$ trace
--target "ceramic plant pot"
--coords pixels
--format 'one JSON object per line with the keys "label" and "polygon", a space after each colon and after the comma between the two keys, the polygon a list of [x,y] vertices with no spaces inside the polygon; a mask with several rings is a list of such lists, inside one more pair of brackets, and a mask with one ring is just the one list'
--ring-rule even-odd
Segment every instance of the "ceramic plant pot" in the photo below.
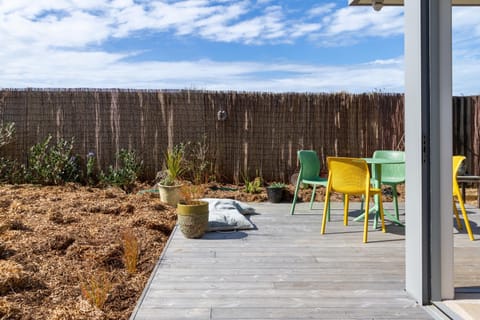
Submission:
{"label": "ceramic plant pot", "polygon": [[169,186],[162,185],[158,184],[158,187],[161,201],[175,207],[178,203],[181,197],[180,192],[181,185]]}
{"label": "ceramic plant pot", "polygon": [[203,236],[208,227],[208,221],[209,215],[208,202],[202,201],[193,201],[192,204],[186,204],[178,203],[177,208],[177,223],[181,231],[186,238],[199,238]]}

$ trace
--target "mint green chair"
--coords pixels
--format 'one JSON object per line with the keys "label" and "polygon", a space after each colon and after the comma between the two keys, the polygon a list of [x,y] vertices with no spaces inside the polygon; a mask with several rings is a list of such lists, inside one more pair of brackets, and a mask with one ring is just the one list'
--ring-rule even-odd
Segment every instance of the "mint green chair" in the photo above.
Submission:
{"label": "mint green chair", "polygon": [[[390,186],[392,190],[392,195],[394,203],[394,207],[397,220],[399,220],[398,200],[397,185],[405,183],[405,164],[403,163],[401,164],[382,164],[381,171],[381,184]],[[373,158],[378,158],[394,160],[398,160],[405,161],[405,151],[382,150],[378,150],[373,153]],[[375,176],[375,172],[372,173],[372,179],[378,179]]]}
{"label": "mint green chair", "polygon": [[319,176],[321,167],[321,163],[315,150],[300,150],[296,152],[300,163],[300,171],[297,180],[290,214],[293,215],[294,213],[297,197],[301,184],[313,185],[313,189],[311,198],[310,203],[310,209],[312,209],[316,191],[316,186],[322,186],[326,187],[328,182],[328,178],[322,178]]}

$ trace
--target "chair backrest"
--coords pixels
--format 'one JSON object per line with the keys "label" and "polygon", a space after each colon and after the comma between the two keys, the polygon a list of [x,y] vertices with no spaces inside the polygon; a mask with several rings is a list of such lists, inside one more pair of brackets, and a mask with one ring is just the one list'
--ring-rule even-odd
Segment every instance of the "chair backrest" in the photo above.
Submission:
{"label": "chair backrest", "polygon": [[320,173],[321,165],[320,161],[317,154],[315,150],[299,150],[297,153],[301,168],[300,167],[299,179],[307,179],[318,178]]}
{"label": "chair backrest", "polygon": [[329,184],[332,191],[353,195],[356,194],[365,194],[366,190],[370,187],[370,175],[367,164],[365,160],[356,158],[334,157],[328,157],[327,161],[329,172]]}
{"label": "chair backrest", "polygon": [[[403,163],[401,164],[382,164],[382,180],[390,181],[405,182],[405,164]],[[405,161],[405,151],[382,150],[378,150],[373,153],[373,158],[377,158],[393,160],[398,160]]]}
{"label": "chair backrest", "polygon": [[453,180],[452,178],[453,189],[458,188],[457,176],[460,166],[461,168],[462,163],[466,158],[465,156],[455,155],[452,160],[452,172]]}

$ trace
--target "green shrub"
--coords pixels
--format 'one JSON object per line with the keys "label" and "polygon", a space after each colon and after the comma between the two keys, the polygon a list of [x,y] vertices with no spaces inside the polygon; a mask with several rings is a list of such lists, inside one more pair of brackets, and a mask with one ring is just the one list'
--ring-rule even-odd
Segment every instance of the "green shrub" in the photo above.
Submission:
{"label": "green shrub", "polygon": [[115,186],[120,188],[127,192],[131,192],[137,179],[142,167],[143,163],[137,157],[134,151],[132,151],[123,149],[116,154],[116,161],[117,165],[116,167],[110,166],[105,174],[103,171],[100,174],[100,183],[105,186]]}
{"label": "green shrub", "polygon": [[25,165],[21,164],[15,160],[11,160],[6,158],[0,157],[0,183],[4,183],[19,184],[25,182],[26,170]]}
{"label": "green shrub", "polygon": [[0,148],[7,144],[8,144],[13,140],[13,136],[15,132],[15,125],[13,122],[9,123],[3,123],[3,121],[0,125]]}
{"label": "green shrub", "polygon": [[277,188],[281,189],[286,187],[286,184],[281,182],[271,182],[273,183],[269,184],[269,188]]}
{"label": "green shrub", "polygon": [[165,157],[165,169],[159,173],[160,185],[171,186],[177,184],[182,175],[185,170],[184,163],[185,148],[185,144],[181,143],[181,144],[174,146],[171,150],[167,150]]}
{"label": "green shrub", "polygon": [[38,143],[31,147],[29,151],[27,172],[26,173],[26,178],[27,182],[37,183],[45,185],[55,185],[62,184],[65,182],[78,181],[80,172],[77,158],[72,153],[74,139],[73,138],[69,141],[62,139],[63,138],[58,139],[56,144],[51,144],[52,138],[50,134],[43,142]]}
{"label": "green shrub", "polygon": [[244,176],[243,181],[244,179],[245,191],[247,193],[253,193],[251,194],[260,193],[262,190],[262,180],[260,177],[256,177],[252,180],[249,179],[248,176]]}
{"label": "green shrub", "polygon": [[95,153],[90,151],[87,155],[86,164],[86,168],[85,183],[88,185],[96,185],[98,181],[98,177],[96,167],[96,160]]}
{"label": "green shrub", "polygon": [[[0,183],[20,183],[24,182],[25,172],[25,166],[19,163],[15,160],[11,160],[7,158],[0,157]],[[0,148],[12,142],[15,131],[15,123],[5,123],[1,122],[0,125]]]}

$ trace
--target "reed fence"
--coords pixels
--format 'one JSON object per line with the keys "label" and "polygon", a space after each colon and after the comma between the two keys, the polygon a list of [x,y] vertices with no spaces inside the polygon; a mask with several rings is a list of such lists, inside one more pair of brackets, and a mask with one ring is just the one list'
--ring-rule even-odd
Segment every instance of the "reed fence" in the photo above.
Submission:
{"label": "reed fence", "polygon": [[[373,93],[358,94],[336,93],[280,93],[220,92],[185,90],[173,91],[157,90],[79,89],[0,89],[0,121],[16,123],[15,142],[0,149],[0,155],[27,163],[28,149],[51,134],[54,138],[75,139],[74,152],[84,158],[90,152],[95,152],[100,170],[115,162],[115,154],[122,149],[130,149],[136,152],[144,162],[143,179],[153,179],[162,168],[165,150],[183,142],[197,142],[205,136],[209,157],[213,161],[218,181],[240,182],[243,176],[253,177],[258,175],[269,181],[289,181],[292,174],[298,170],[296,151],[300,149],[313,149],[317,151],[325,167],[326,155],[369,157],[377,149],[404,150],[404,129],[403,94]],[[453,102],[454,152],[467,155],[467,170],[473,174],[479,174],[479,151],[480,97],[454,97]]]}

